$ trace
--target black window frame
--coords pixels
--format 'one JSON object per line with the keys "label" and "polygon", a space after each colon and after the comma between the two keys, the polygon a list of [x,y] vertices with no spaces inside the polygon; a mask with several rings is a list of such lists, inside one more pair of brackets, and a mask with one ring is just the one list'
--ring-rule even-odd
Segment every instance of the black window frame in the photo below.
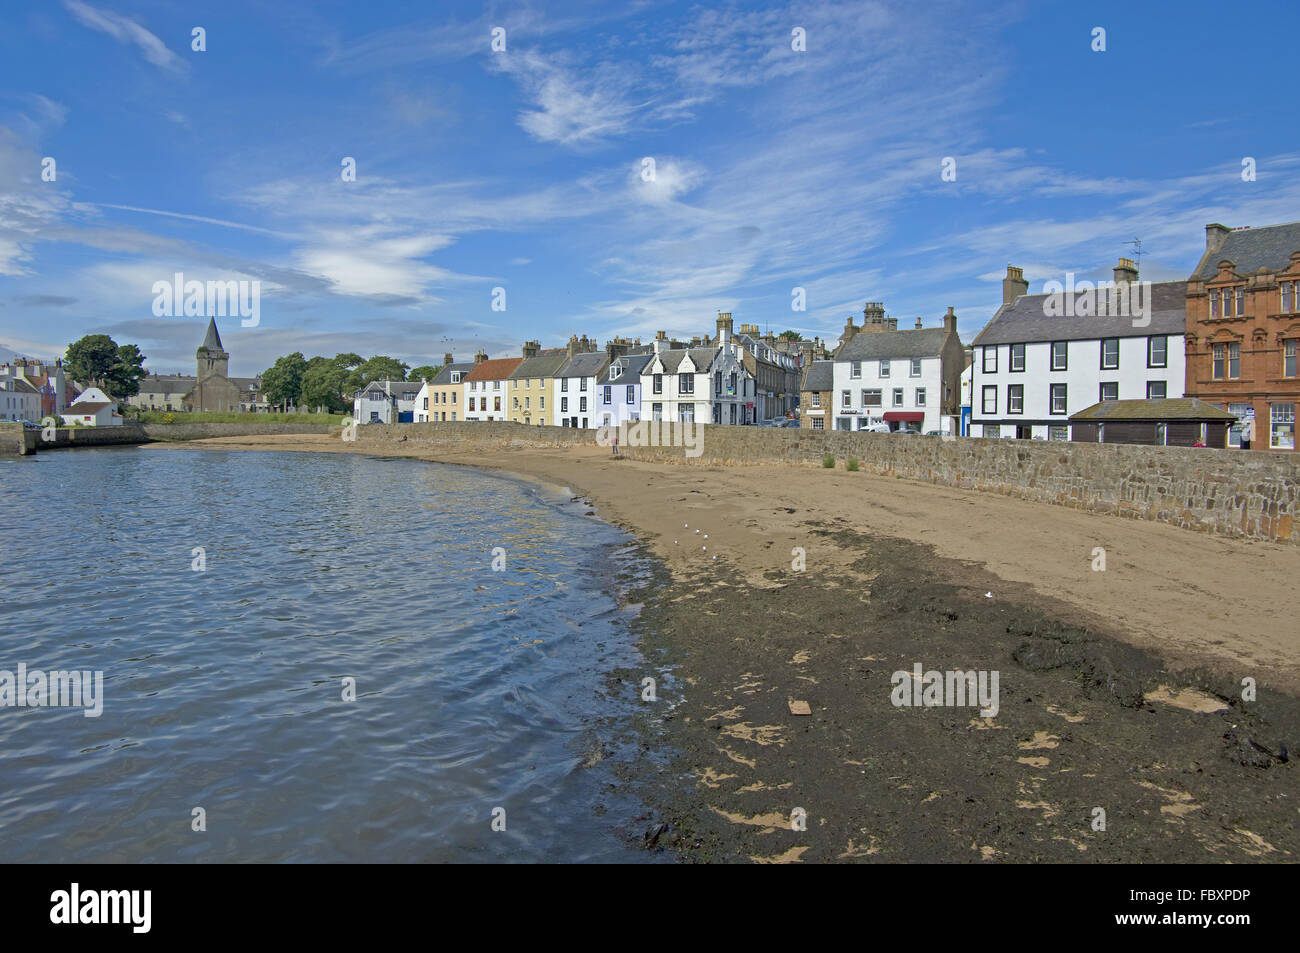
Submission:
{"label": "black window frame", "polygon": [[[1024,384],[1007,384],[1006,411],[1006,415],[1024,415]],[[1013,396],[1019,400],[1020,408],[1019,410],[1014,409]]]}
{"label": "black window frame", "polygon": [[[1147,368],[1168,368],[1168,335],[1152,335],[1147,337]],[[1163,360],[1159,363],[1154,363],[1152,354],[1153,350],[1153,344],[1158,340],[1163,342],[1163,349],[1164,355]]]}
{"label": "black window frame", "polygon": [[[1049,371],[1054,372],[1068,371],[1068,341],[1057,341],[1049,343]],[[1056,349],[1059,344],[1061,349],[1062,359],[1061,367],[1057,367],[1055,363]]]}
{"label": "black window frame", "polygon": [[[997,411],[998,389],[997,385],[982,385],[981,402],[981,414],[988,414],[997,415]],[[988,410],[989,397],[991,393],[993,400],[993,408]]]}
{"label": "black window frame", "polygon": [[[983,346],[981,358],[981,373],[990,374],[998,373],[998,345]],[[992,366],[990,369],[990,353],[992,357]]]}
{"label": "black window frame", "polygon": [[[1060,416],[1068,414],[1068,384],[1064,382],[1054,382],[1049,385],[1049,401],[1048,416]],[[1060,388],[1062,393],[1062,409],[1058,411],[1054,409],[1057,388]]]}
{"label": "black window frame", "polygon": [[[1120,365],[1120,339],[1116,337],[1100,339],[1100,343],[1099,366],[1101,370],[1118,370]],[[1106,348],[1107,342],[1114,342],[1115,363],[1111,365],[1106,364]]]}
{"label": "black window frame", "polygon": [[[1026,369],[1026,345],[1022,343],[1010,345],[1009,353],[1008,370],[1009,373],[1024,373]],[[1019,354],[1020,362],[1019,369],[1016,365],[1017,349]]]}

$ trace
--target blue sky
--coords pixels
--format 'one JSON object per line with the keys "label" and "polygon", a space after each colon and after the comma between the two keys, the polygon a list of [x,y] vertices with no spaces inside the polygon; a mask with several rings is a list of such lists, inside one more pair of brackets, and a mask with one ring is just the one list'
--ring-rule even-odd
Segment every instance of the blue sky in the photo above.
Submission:
{"label": "blue sky", "polygon": [[[878,299],[903,327],[936,324],[951,305],[969,342],[997,308],[1006,264],[1022,265],[1034,288],[1067,272],[1102,278],[1140,236],[1144,279],[1186,278],[1203,248],[1206,222],[1257,226],[1300,219],[1300,153],[1292,76],[1300,9],[1293,3],[1236,3],[1226,30],[1221,4],[1105,3],[494,4],[109,0],[56,0],[7,7],[0,37],[0,350],[50,358],[87,332],[141,345],[151,370],[190,372],[206,319],[154,316],[152,284],[181,270],[189,280],[261,280],[261,324],[220,323],[235,374],[253,374],[287,351],[388,353],[416,365],[484,348],[492,357],[514,355],[525,338],[556,346],[575,333],[596,336],[704,333],[723,309],[740,321],[836,339],[847,315]],[[807,311],[791,311],[791,288],[806,288]],[[492,27],[505,28],[506,52],[491,51]],[[340,178],[343,157],[356,158],[356,182]],[[56,159],[56,181],[41,181],[42,158]],[[191,50],[192,28],[206,30],[206,52]],[[941,161],[956,158],[956,181],[941,180]],[[1256,159],[1256,181],[1241,180],[1244,156]],[[792,28],[806,31],[806,52],[791,50]],[[1106,29],[1106,52],[1090,49],[1096,26]],[[506,311],[491,310],[496,286],[506,288]],[[642,180],[643,158],[655,159],[655,180]]]}

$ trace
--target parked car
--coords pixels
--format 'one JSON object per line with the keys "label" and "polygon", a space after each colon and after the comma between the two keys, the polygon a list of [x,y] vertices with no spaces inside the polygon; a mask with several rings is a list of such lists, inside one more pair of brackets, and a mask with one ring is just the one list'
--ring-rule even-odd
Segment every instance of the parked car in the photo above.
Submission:
{"label": "parked car", "polygon": [[859,432],[882,433],[890,433],[891,431],[887,423],[880,422],[882,423],[871,424],[860,428]]}
{"label": "parked car", "polygon": [[778,425],[784,428],[800,428],[800,422],[796,419],[787,419]]}
{"label": "parked car", "polygon": [[946,431],[938,430],[932,430],[924,432],[926,436],[948,436],[948,433]]}
{"label": "parked car", "polygon": [[919,431],[904,428],[896,431],[891,432],[897,435],[920,435]]}

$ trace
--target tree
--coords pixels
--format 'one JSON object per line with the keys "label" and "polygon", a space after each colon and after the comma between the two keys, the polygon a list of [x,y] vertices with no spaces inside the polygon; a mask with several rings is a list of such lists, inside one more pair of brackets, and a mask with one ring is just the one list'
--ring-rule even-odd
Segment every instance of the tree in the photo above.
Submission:
{"label": "tree", "polygon": [[357,370],[361,377],[361,386],[375,380],[383,380],[402,381],[406,380],[407,364],[390,357],[377,355],[362,363]]}
{"label": "tree", "polygon": [[343,368],[348,369],[356,368],[364,363],[364,358],[357,354],[352,352],[344,352],[336,355],[333,359],[333,363]]}
{"label": "tree", "polygon": [[324,362],[308,368],[302,376],[301,385],[301,397],[303,405],[309,408],[324,406],[331,413],[344,413],[352,407],[351,401],[344,398],[343,394],[349,373],[346,368],[338,366],[332,361],[320,359]]}
{"label": "tree", "polygon": [[777,335],[778,338],[793,341],[800,341],[804,339],[799,332],[792,330],[786,330]]}
{"label": "tree", "polygon": [[110,396],[119,399],[125,398],[139,394],[139,380],[147,374],[143,366],[145,356],[139,350],[138,345],[131,344],[117,346],[117,359],[106,380],[105,392]]}
{"label": "tree", "polygon": [[307,369],[307,363],[301,351],[277,359],[272,367],[262,373],[262,396],[269,404],[285,406],[292,404],[296,405],[300,402],[303,376]]}
{"label": "tree", "polygon": [[408,374],[408,380],[412,381],[425,380],[432,380],[439,372],[442,368],[427,365],[411,368]]}
{"label": "tree", "polygon": [[75,380],[88,386],[96,386],[102,389],[118,359],[118,346],[108,335],[102,334],[85,335],[69,346],[65,356],[65,372]]}
{"label": "tree", "polygon": [[139,379],[145,375],[143,364],[145,357],[135,344],[118,346],[110,336],[102,334],[86,335],[68,347],[65,357],[65,369],[67,374],[79,382],[102,389],[110,398],[121,399],[137,394],[139,389]]}

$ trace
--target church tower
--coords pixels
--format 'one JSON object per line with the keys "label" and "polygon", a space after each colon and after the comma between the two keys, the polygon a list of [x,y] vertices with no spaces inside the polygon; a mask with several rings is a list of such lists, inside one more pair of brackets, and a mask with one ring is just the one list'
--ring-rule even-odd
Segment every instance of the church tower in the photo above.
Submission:
{"label": "church tower", "polygon": [[204,340],[196,351],[197,383],[184,400],[187,411],[228,412],[241,410],[241,396],[238,386],[228,379],[229,354],[223,347],[214,319],[210,319]]}
{"label": "church tower", "polygon": [[229,353],[224,350],[214,318],[210,318],[203,344],[196,351],[198,379],[201,385],[205,378],[216,376],[228,378]]}

